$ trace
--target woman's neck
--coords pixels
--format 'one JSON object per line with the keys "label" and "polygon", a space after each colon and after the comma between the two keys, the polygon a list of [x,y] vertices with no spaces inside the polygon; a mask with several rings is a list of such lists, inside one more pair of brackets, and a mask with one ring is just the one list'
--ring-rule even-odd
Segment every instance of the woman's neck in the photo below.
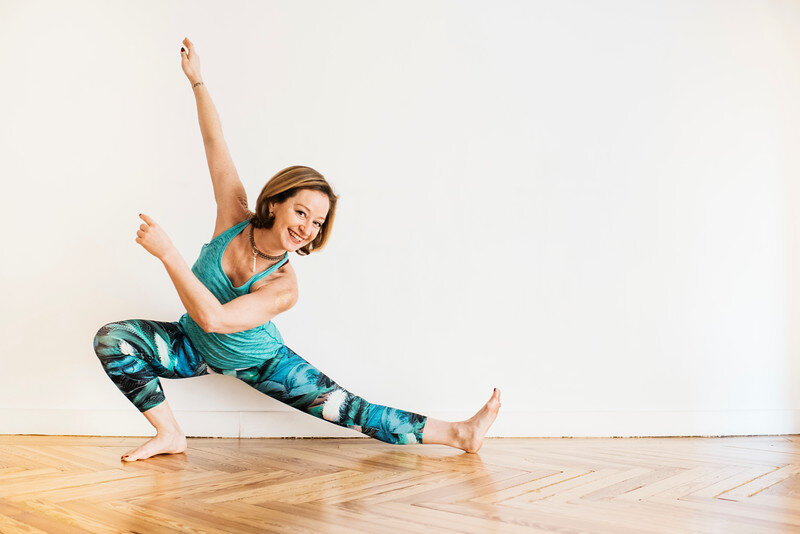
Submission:
{"label": "woman's neck", "polygon": [[287,251],[281,245],[279,237],[272,229],[263,229],[253,228],[253,239],[258,250],[263,253],[270,256],[278,256],[282,255]]}

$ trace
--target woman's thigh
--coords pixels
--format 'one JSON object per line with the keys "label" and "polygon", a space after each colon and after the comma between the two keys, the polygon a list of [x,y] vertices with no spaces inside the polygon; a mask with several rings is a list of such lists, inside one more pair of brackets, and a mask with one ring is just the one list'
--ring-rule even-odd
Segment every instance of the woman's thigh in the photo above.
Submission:
{"label": "woman's thigh", "polygon": [[193,346],[178,322],[166,322],[141,319],[131,319],[109,323],[99,329],[94,339],[94,349],[107,374],[128,399],[142,412],[163,402],[164,395],[158,378],[186,378],[208,374],[207,364]]}
{"label": "woman's thigh", "polygon": [[158,376],[165,378],[185,378],[207,374],[207,365],[200,354],[196,351],[178,322],[166,322],[143,319],[130,319],[106,324],[98,331],[94,341],[95,352],[101,357],[106,356],[127,363],[137,360],[150,366]]}

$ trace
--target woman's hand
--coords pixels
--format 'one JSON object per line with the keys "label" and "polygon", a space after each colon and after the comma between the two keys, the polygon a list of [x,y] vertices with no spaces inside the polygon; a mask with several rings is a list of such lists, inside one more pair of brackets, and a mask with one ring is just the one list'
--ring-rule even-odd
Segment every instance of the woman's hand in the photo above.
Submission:
{"label": "woman's hand", "polygon": [[200,61],[193,44],[188,38],[184,38],[183,43],[185,47],[181,49],[181,65],[184,72],[187,77],[192,84],[202,81],[200,70]]}
{"label": "woman's hand", "polygon": [[154,220],[145,214],[139,214],[146,224],[142,224],[137,232],[136,242],[143,246],[146,250],[159,259],[163,261],[166,256],[177,251],[167,234],[160,225],[156,224]]}

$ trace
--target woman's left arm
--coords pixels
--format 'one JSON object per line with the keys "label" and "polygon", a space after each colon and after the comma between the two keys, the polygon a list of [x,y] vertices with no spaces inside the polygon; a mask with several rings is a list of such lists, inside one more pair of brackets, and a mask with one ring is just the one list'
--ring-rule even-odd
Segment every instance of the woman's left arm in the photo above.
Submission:
{"label": "woman's left arm", "polygon": [[162,261],[171,279],[188,314],[204,331],[208,331],[210,318],[218,316],[222,306],[217,299],[194,274],[172,243],[163,228],[145,214],[139,214],[146,224],[142,224],[137,234],[136,242],[140,244],[149,252]]}

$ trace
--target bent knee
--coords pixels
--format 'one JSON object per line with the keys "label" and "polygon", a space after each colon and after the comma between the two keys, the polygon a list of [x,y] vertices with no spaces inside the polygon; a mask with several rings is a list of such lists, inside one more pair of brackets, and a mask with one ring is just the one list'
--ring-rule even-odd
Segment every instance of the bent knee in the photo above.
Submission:
{"label": "bent knee", "polygon": [[127,350],[130,345],[120,336],[115,333],[122,325],[118,322],[111,322],[100,327],[97,331],[93,340],[93,348],[98,357],[106,356],[110,352],[119,351],[123,353],[131,353],[133,349]]}

